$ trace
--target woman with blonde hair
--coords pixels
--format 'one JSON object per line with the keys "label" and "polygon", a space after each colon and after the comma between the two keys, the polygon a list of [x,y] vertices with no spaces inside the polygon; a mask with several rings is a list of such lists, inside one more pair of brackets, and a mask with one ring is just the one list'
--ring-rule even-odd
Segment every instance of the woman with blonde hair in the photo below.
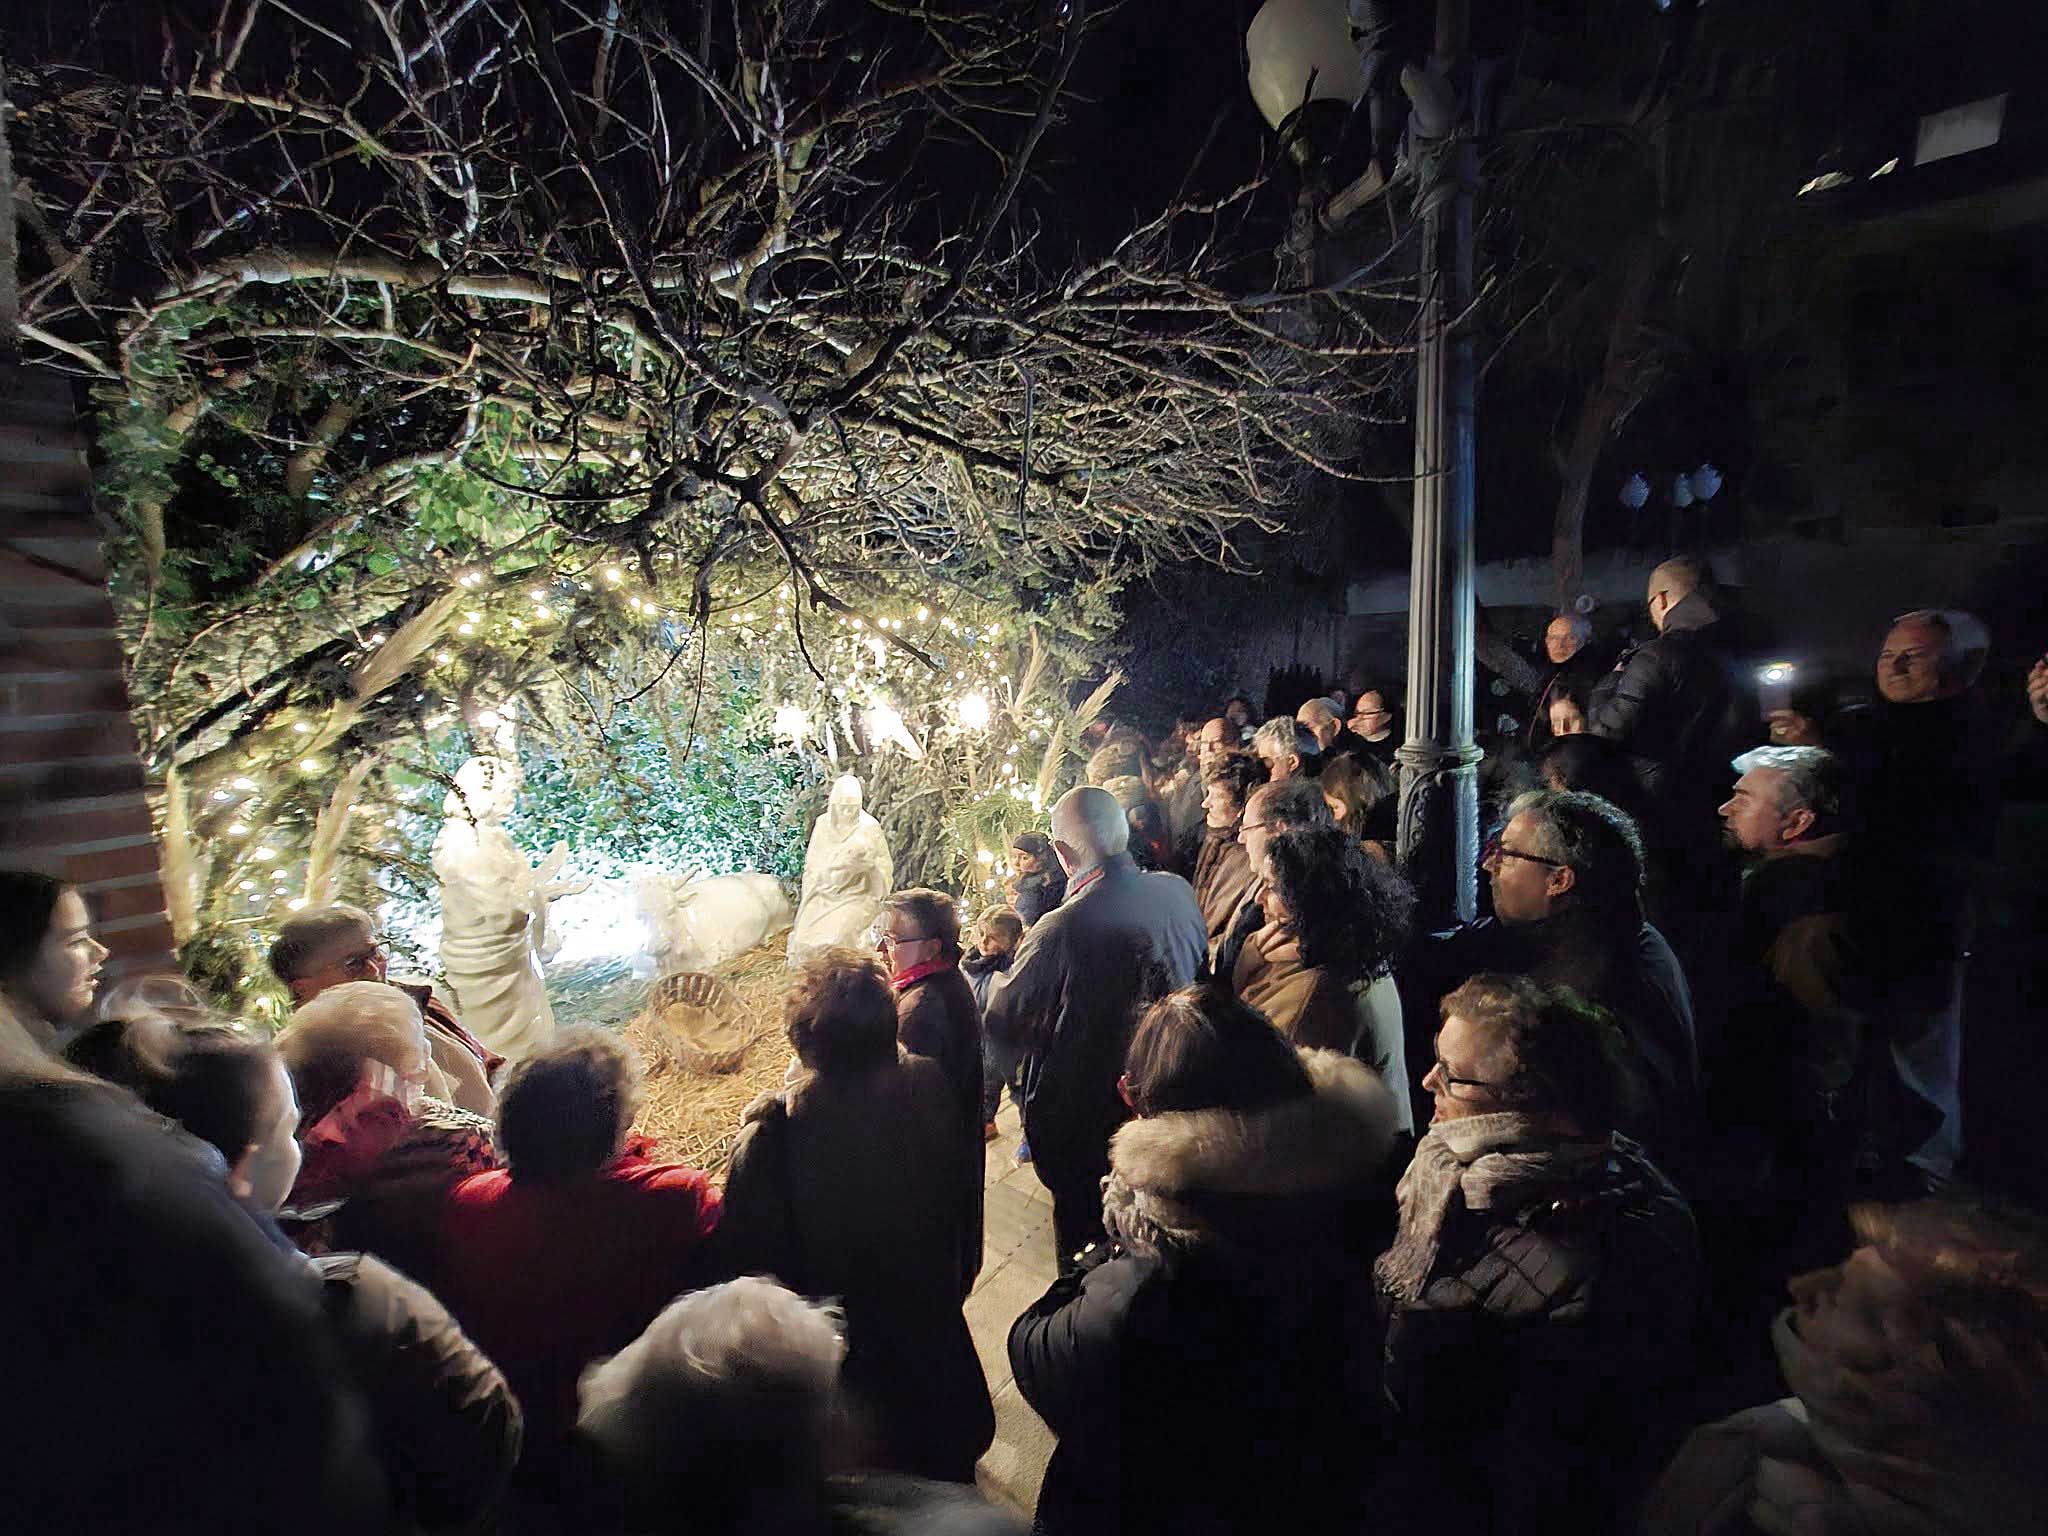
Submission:
{"label": "woman with blonde hair", "polygon": [[441,1099],[430,1090],[435,1077],[420,1008],[406,993],[388,984],[364,981],[328,988],[297,1011],[276,1041],[302,1107],[303,1166],[288,1203],[300,1218],[330,1217],[332,1231],[299,1233],[303,1241],[375,1252],[406,1269],[427,1270],[440,1196],[459,1178],[499,1166],[490,1122]]}

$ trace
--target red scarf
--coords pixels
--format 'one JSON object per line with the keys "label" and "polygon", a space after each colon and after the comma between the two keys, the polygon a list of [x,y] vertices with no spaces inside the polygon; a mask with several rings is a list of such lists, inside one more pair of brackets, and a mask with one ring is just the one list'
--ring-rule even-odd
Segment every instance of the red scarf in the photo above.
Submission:
{"label": "red scarf", "polygon": [[1070,901],[1100,879],[1105,874],[1106,864],[1099,864],[1079,877],[1069,881],[1066,892],[1066,899]]}
{"label": "red scarf", "polygon": [[901,993],[917,982],[933,974],[955,967],[956,961],[946,958],[939,958],[917,964],[895,973],[891,980],[895,991]]}

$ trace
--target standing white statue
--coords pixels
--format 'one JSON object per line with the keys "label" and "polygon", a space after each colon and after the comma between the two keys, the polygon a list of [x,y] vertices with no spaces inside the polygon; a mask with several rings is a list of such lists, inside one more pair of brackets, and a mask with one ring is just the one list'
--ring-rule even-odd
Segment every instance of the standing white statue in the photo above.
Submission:
{"label": "standing white statue", "polygon": [[834,781],[825,814],[814,825],[806,851],[799,907],[787,949],[788,963],[798,966],[826,948],[837,945],[859,946],[892,886],[893,862],[878,821],[863,809],[860,782],[849,774]]}
{"label": "standing white statue", "polygon": [[441,960],[465,1026],[493,1051],[515,1061],[552,1045],[556,1026],[545,989],[541,963],[551,952],[546,928],[549,901],[582,890],[587,882],[561,882],[556,879],[567,856],[567,845],[559,842],[535,868],[502,828],[522,781],[515,758],[495,755],[468,759],[455,775],[456,790],[444,800],[445,822],[432,851],[432,865],[440,885],[442,914]]}

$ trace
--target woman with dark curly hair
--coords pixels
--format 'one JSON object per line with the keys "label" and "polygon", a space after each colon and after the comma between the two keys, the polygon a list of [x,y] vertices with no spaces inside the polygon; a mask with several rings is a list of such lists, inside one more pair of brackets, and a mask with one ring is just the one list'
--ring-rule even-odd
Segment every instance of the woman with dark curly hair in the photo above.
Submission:
{"label": "woman with dark curly hair", "polygon": [[[1282,833],[1268,843],[1262,872],[1265,925],[1246,943],[1232,977],[1239,997],[1263,1012],[1295,1045],[1335,1049],[1358,1056],[1392,1085],[1407,1083],[1401,1004],[1391,973],[1394,958],[1407,943],[1416,899],[1400,874],[1368,855],[1349,835],[1334,827],[1302,827]],[[1404,1098],[1400,1129],[1413,1132],[1412,1111]]]}

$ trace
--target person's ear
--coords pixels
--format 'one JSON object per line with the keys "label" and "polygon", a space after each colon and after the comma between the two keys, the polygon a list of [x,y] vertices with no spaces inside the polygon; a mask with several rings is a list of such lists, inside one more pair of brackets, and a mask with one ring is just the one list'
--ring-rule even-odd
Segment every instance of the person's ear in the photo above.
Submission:
{"label": "person's ear", "polygon": [[1807,835],[1817,820],[1811,808],[1802,807],[1782,815],[1780,829],[1782,840],[1788,843],[1797,841]]}
{"label": "person's ear", "polygon": [[1566,866],[1551,869],[1547,885],[1548,893],[1552,898],[1560,897],[1570,892],[1576,886],[1576,871]]}
{"label": "person's ear", "polygon": [[254,1193],[253,1181],[249,1176],[249,1168],[259,1149],[258,1144],[253,1142],[245,1146],[241,1154],[229,1167],[226,1180],[229,1193],[239,1200],[248,1200]]}
{"label": "person's ear", "polygon": [[1075,851],[1070,845],[1059,839],[1052,839],[1052,849],[1063,871],[1070,875],[1077,861]]}
{"label": "person's ear", "polygon": [[295,1008],[303,1005],[316,995],[318,990],[309,978],[293,978],[286,986]]}

